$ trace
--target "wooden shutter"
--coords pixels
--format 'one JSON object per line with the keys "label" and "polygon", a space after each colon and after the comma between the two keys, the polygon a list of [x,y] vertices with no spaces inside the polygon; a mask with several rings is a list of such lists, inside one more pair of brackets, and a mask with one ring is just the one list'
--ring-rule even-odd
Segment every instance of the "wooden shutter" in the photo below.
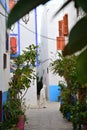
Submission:
{"label": "wooden shutter", "polygon": [[63,36],[63,20],[61,20],[57,23],[59,23],[59,36]]}
{"label": "wooden shutter", "polygon": [[65,45],[65,37],[61,36],[57,37],[56,38],[56,42],[57,50],[63,50],[63,49]]}
{"label": "wooden shutter", "polygon": [[0,91],[0,122],[2,122],[2,91]]}
{"label": "wooden shutter", "polygon": [[68,14],[65,14],[63,18],[63,30],[64,36],[67,36],[68,34]]}
{"label": "wooden shutter", "polygon": [[9,0],[9,9],[12,10],[15,4],[15,0]]}
{"label": "wooden shutter", "polygon": [[15,37],[10,37],[10,53],[12,54],[16,54],[17,52],[17,38]]}
{"label": "wooden shutter", "polygon": [[3,68],[6,69],[7,65],[7,54],[4,53],[3,56]]}

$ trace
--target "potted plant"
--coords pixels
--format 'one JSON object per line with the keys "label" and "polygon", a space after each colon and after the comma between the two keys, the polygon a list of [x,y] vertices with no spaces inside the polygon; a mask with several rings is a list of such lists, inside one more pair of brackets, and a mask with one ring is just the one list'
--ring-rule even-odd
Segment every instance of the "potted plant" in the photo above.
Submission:
{"label": "potted plant", "polygon": [[14,127],[17,128],[19,128],[19,130],[24,130],[24,124],[26,120],[25,112],[26,108],[25,101],[24,103],[24,98],[26,94],[28,89],[31,85],[32,79],[33,81],[36,77],[34,71],[36,61],[36,57],[37,53],[36,50],[37,46],[34,46],[33,44],[31,45],[24,50],[22,55],[19,55],[14,61],[15,67],[16,67],[13,73],[13,76],[10,82],[9,83],[10,86],[8,90],[8,99],[6,103],[5,103],[3,107],[4,113],[4,120],[3,124],[6,128],[6,130],[12,128],[14,129]]}
{"label": "potted plant", "polygon": [[[73,116],[74,117],[73,115],[74,113],[72,115],[72,109],[74,109],[75,111],[76,104],[78,100],[77,99],[77,94],[82,86],[78,81],[77,76],[77,70],[76,66],[77,60],[77,56],[74,55],[69,57],[64,57],[59,53],[58,52],[59,58],[60,59],[55,60],[51,65],[53,72],[60,75],[61,77],[63,76],[65,80],[66,84],[66,86],[63,82],[58,84],[59,85],[61,89],[61,93],[60,98],[62,102],[61,106],[60,107],[61,112],[62,112],[64,117],[69,120],[72,121],[73,127],[73,128],[79,123],[73,123],[74,119],[75,121],[76,119],[77,118],[73,118],[73,121],[71,117]],[[75,126],[73,125],[76,124]],[[76,113],[75,114],[76,116]]]}

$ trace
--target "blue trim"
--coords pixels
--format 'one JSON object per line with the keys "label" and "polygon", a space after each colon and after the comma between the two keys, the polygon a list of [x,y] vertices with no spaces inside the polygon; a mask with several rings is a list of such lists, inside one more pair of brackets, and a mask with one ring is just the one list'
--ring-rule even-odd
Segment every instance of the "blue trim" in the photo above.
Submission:
{"label": "blue trim", "polygon": [[[4,105],[7,100],[7,96],[8,92],[6,91],[2,93],[2,107]],[[2,111],[2,122],[3,120],[3,115],[4,117],[3,109]]]}
{"label": "blue trim", "polygon": [[[37,27],[37,9],[35,7],[35,34],[36,46],[38,46],[38,40]],[[36,56],[36,66],[39,66],[38,56]],[[38,55],[38,47],[36,50],[36,51]]]}
{"label": "blue trim", "polygon": [[18,34],[12,34],[11,32],[10,36],[18,36]]}
{"label": "blue trim", "polygon": [[6,91],[2,93],[2,106],[7,100],[7,93],[9,92]]}
{"label": "blue trim", "polygon": [[20,21],[18,21],[18,54],[20,54]]}
{"label": "blue trim", "polygon": [[0,1],[5,9],[6,9],[7,12],[9,12],[9,9],[7,5],[6,0],[0,0]]}
{"label": "blue trim", "polygon": [[7,32],[6,33],[6,52],[8,52],[9,48],[9,36]]}
{"label": "blue trim", "polygon": [[15,33],[12,34],[11,32],[10,36],[18,36],[18,49],[17,54],[12,54],[10,55],[12,59],[13,58],[15,57],[15,58],[19,56],[20,54],[20,22],[18,20],[18,34],[13,34]]}

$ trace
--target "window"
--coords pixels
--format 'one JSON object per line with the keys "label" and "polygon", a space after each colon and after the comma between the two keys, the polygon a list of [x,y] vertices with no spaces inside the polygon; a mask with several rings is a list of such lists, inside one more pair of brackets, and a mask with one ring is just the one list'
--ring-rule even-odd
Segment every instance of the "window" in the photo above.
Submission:
{"label": "window", "polygon": [[45,71],[46,70],[43,70],[43,75]]}
{"label": "window", "polygon": [[57,50],[63,50],[63,49],[65,45],[65,37],[63,36],[58,36],[60,37],[56,37],[56,42]]}
{"label": "window", "polygon": [[49,70],[47,66],[47,73],[49,73]]}
{"label": "window", "polygon": [[12,54],[16,54],[17,52],[17,38],[15,37],[10,37],[10,53]]}
{"label": "window", "polygon": [[7,65],[7,56],[4,52],[3,57],[3,68],[6,69]]}
{"label": "window", "polygon": [[59,23],[59,36],[63,36],[63,20],[61,20],[57,23]]}
{"label": "window", "polygon": [[63,30],[64,36],[67,36],[68,34],[68,14],[65,14],[63,18],[63,24],[64,22],[63,26]]}

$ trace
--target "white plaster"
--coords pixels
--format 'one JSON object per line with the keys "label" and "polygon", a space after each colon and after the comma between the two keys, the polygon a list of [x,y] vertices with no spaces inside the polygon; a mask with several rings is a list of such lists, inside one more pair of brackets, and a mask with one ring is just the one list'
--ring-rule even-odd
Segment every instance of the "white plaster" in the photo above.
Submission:
{"label": "white plaster", "polygon": [[[7,91],[7,90],[9,86],[8,85],[10,72],[9,69],[10,68],[9,65],[9,52],[10,51],[6,52],[6,17],[0,14],[0,90],[2,90],[2,92]],[[6,63],[7,65],[5,69],[3,67],[3,56],[4,52],[7,56],[7,62]],[[5,11],[5,10],[1,4],[0,5],[0,11],[2,14],[7,15]]]}
{"label": "white plaster", "polygon": [[[63,19],[64,14],[67,13],[68,13],[69,31],[70,33],[70,31],[77,21],[76,10],[74,6],[74,3],[72,2],[64,9],[55,17],[53,19],[53,16],[55,13],[61,6],[65,1],[66,0],[59,0],[61,1],[56,0],[52,0],[54,1],[51,1],[44,5],[42,8],[43,11],[41,17],[41,32],[40,30],[41,35],[40,40],[40,45],[39,43],[40,47],[40,54],[39,58],[41,62],[39,67],[38,68],[38,73],[40,77],[43,76],[43,82],[48,88],[51,85],[58,85],[58,83],[61,79],[64,80],[64,79],[57,75],[53,74],[49,66],[52,59],[52,61],[55,60],[57,58],[56,53],[57,53],[56,46],[56,38],[59,34],[58,29],[59,31],[58,26],[58,21]],[[66,45],[68,41],[68,37],[65,37],[66,41]],[[49,73],[47,73],[47,68],[49,68]],[[43,72],[44,70],[44,74]],[[44,36],[46,37],[43,37]]]}
{"label": "white plaster", "polygon": [[[32,10],[29,14],[29,20],[27,24],[25,24],[22,20],[22,18],[19,22],[20,30],[20,54],[24,53],[23,52],[23,50],[27,49],[25,48],[32,44],[36,45],[35,32],[35,10]],[[31,81],[31,86],[28,90],[25,96],[26,101],[25,99],[25,101],[27,105],[27,106],[31,106],[35,107],[37,104],[37,88],[36,79],[35,81]],[[15,26],[14,31],[13,29],[14,34],[18,32],[18,24],[15,24]],[[36,72],[36,67],[35,69],[35,74]],[[12,34],[12,31],[11,32]]]}

